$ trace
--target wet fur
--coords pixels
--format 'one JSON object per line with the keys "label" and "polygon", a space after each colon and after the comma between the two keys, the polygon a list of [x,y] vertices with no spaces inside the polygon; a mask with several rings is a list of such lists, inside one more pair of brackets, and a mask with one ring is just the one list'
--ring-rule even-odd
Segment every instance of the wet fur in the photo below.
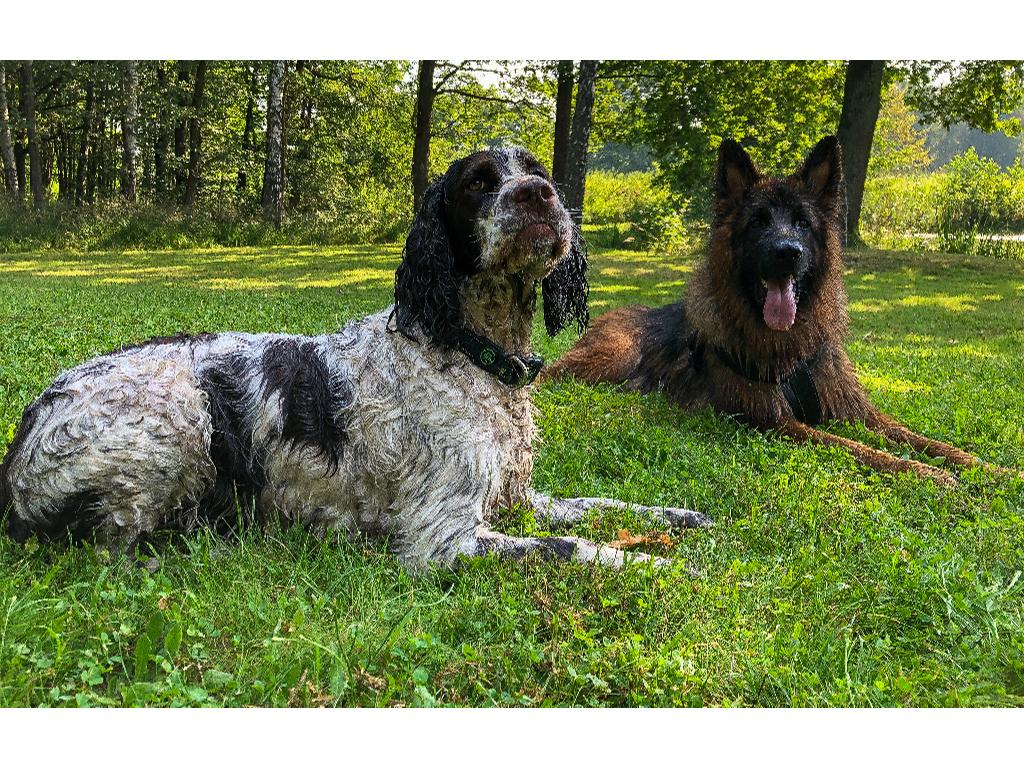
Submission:
{"label": "wet fur", "polygon": [[[0,512],[8,511],[8,529],[13,538],[93,538],[130,548],[152,531],[207,526],[225,532],[245,523],[302,523],[315,531],[380,536],[410,569],[494,551],[513,558],[529,553],[622,566],[623,553],[572,537],[518,538],[495,533],[487,525],[499,509],[521,504],[553,524],[572,525],[590,508],[620,504],[604,499],[553,500],[531,491],[532,444],[536,431],[529,391],[501,383],[454,348],[463,325],[515,352],[528,353],[537,284],[541,283],[549,331],[586,322],[585,258],[573,227],[544,170],[524,150],[514,148],[478,153],[459,161],[429,189],[412,227],[396,278],[396,305],[323,336],[229,333],[156,339],[92,359],[60,375],[26,411],[0,471]],[[678,526],[706,523],[698,514],[671,508],[650,510]],[[465,191],[479,173],[490,179],[480,194]]]}
{"label": "wet fur", "polygon": [[[911,471],[947,484],[955,481],[950,473],[919,461],[906,460],[798,421],[778,382],[790,376],[805,360],[821,407],[821,422],[860,422],[887,439],[960,466],[977,466],[981,460],[955,447],[916,434],[875,408],[868,400],[843,345],[848,328],[842,254],[843,191],[840,147],[830,136],[817,144],[799,171],[784,179],[761,176],[738,143],[723,141],[717,173],[714,221],[707,254],[696,272],[684,300],[659,308],[631,306],[599,316],[579,342],[544,374],[550,380],[567,374],[588,382],[609,382],[642,392],[660,391],[686,409],[712,408],[721,413],[736,415],[760,430],[775,430],[792,438],[846,447],[863,463],[887,472]],[[796,320],[788,331],[771,330],[760,315],[754,289],[760,262],[749,233],[753,214],[765,209],[807,217],[808,230],[783,232],[784,237],[803,237]],[[742,371],[759,370],[758,381],[738,372],[729,359],[742,363]]]}

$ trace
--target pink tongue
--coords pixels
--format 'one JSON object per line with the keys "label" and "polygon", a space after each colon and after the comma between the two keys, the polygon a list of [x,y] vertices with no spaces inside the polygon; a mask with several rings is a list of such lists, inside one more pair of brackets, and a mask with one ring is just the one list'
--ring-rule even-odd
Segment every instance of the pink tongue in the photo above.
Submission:
{"label": "pink tongue", "polygon": [[772,329],[778,331],[786,331],[794,324],[796,313],[796,303],[793,279],[787,279],[784,284],[779,281],[767,281],[767,295],[763,309],[764,322]]}

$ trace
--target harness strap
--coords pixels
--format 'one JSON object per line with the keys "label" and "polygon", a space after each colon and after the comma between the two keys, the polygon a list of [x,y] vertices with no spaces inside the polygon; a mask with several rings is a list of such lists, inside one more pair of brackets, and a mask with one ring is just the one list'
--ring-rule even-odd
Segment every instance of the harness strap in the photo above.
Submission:
{"label": "harness strap", "polygon": [[[758,383],[775,385],[779,386],[796,419],[804,424],[813,425],[820,423],[822,416],[821,402],[810,370],[822,353],[820,349],[812,355],[800,361],[792,371],[785,377],[780,376],[777,371],[768,371],[767,375],[749,361],[740,361],[728,350],[712,346],[712,351],[723,364],[739,376]],[[703,366],[706,345],[699,340],[695,331],[687,338],[687,347],[690,353],[691,365],[695,370],[700,370]]]}

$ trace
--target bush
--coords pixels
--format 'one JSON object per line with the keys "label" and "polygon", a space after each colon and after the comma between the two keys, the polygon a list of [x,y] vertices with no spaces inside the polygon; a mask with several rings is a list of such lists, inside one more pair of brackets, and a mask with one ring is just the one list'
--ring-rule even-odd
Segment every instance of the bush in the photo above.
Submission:
{"label": "bush", "polygon": [[925,175],[896,175],[871,178],[865,185],[861,216],[861,230],[866,234],[896,234],[909,235],[921,233],[934,233],[937,229],[938,218],[937,203],[943,181],[942,172]]}
{"label": "bush", "polygon": [[674,204],[667,189],[656,184],[652,171],[623,173],[595,171],[587,175],[584,209],[585,222],[588,226],[588,238],[597,244],[612,247],[626,247],[645,248],[657,242],[674,241],[682,237],[683,231],[682,218],[685,210]]}
{"label": "bush", "polygon": [[1003,232],[1024,230],[1024,171],[1018,163],[1005,173],[994,160],[979,157],[973,147],[965,153],[954,158],[948,163],[940,192],[939,218],[941,230],[962,231]]}
{"label": "bush", "polygon": [[861,230],[867,240],[879,247],[922,247],[934,250],[975,255],[982,254],[1019,258],[1024,255],[1024,243],[1006,237],[1010,234],[1024,232],[1024,170],[1019,163],[1004,171],[995,161],[978,156],[972,147],[965,153],[954,158],[939,172],[926,175],[897,175],[872,178],[866,183],[861,218]]}
{"label": "bush", "polygon": [[287,216],[280,231],[261,219],[258,210],[230,206],[212,207],[200,205],[190,215],[176,207],[147,204],[129,205],[117,200],[104,201],[82,209],[60,203],[40,212],[0,204],[0,253],[32,250],[78,250],[83,251],[140,249],[151,250],[195,248],[217,246],[260,246],[280,244],[313,245],[340,245],[361,242],[391,242],[404,235],[410,221],[408,207],[411,201],[378,187],[372,187],[337,202],[331,210],[299,212]]}

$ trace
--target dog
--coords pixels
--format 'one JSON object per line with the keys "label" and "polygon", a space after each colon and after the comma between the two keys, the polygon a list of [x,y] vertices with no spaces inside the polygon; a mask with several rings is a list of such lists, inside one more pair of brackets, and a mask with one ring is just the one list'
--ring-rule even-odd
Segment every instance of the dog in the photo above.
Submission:
{"label": "dog", "polygon": [[[587,321],[586,260],[582,242],[545,169],[526,150],[511,148],[478,152],[455,162],[428,190],[411,227],[395,279],[395,305],[328,334],[313,337],[232,332],[152,340],[92,359],[60,375],[27,410],[0,469],[0,509],[9,509],[8,530],[14,539],[91,537],[131,549],[153,531],[207,526],[230,532],[240,521],[302,523],[319,533],[380,536],[410,571],[494,552],[514,559],[535,552],[548,557],[621,566],[627,561],[620,551],[573,537],[513,537],[494,532],[488,524],[500,509],[522,504],[549,525],[570,526],[592,509],[625,507],[612,499],[551,499],[530,489],[535,416],[527,388],[544,362],[530,351],[531,325],[539,282],[547,331],[553,335],[571,323],[582,329]],[[705,526],[708,518],[686,509],[638,507],[676,526]]]}
{"label": "dog", "polygon": [[946,485],[956,482],[949,472],[919,461],[901,458],[816,428],[827,422],[861,422],[871,431],[953,465],[978,466],[981,460],[957,448],[915,433],[871,405],[842,346],[849,324],[843,280],[842,240],[845,206],[841,149],[835,137],[825,137],[814,147],[799,170],[785,179],[762,175],[739,143],[726,139],[720,145],[716,176],[713,221],[709,246],[683,301],[658,308],[631,306],[603,314],[561,360],[545,371],[551,381],[568,374],[586,382],[609,382],[642,392],[660,391],[685,409],[712,408],[719,413],[736,415],[759,430],[775,430],[795,440],[845,447],[864,465],[886,472],[911,471]]}

